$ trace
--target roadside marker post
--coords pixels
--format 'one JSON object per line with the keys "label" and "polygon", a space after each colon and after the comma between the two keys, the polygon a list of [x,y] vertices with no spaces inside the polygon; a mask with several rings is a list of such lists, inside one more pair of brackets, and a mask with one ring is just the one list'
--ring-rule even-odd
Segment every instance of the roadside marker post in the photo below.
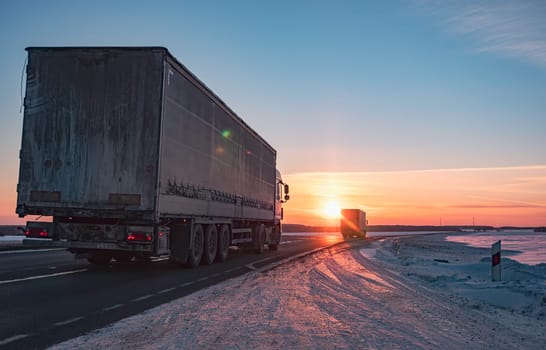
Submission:
{"label": "roadside marker post", "polygon": [[497,281],[501,281],[501,242],[500,240],[493,244],[492,245],[491,253],[492,255],[492,280],[493,282]]}

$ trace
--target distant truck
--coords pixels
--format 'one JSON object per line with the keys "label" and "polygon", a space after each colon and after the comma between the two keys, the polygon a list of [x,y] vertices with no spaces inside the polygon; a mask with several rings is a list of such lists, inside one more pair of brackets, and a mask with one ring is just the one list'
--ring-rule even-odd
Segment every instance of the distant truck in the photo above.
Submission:
{"label": "distant truck", "polygon": [[345,239],[355,237],[366,238],[367,225],[366,214],[364,211],[357,209],[341,209],[340,226],[340,231],[342,235]]}
{"label": "distant truck", "polygon": [[261,253],[266,244],[270,250],[278,250],[281,236],[282,203],[289,199],[289,188],[276,168],[276,151],[202,82],[162,47],[29,47],[28,52],[27,78],[16,213],[20,216],[37,215],[49,218],[48,222],[28,222],[26,236],[51,239],[51,245],[67,247],[70,252],[87,258],[93,264],[107,264],[113,259],[120,261],[168,257],[170,261],[194,266],[227,260],[230,245],[246,245]]}

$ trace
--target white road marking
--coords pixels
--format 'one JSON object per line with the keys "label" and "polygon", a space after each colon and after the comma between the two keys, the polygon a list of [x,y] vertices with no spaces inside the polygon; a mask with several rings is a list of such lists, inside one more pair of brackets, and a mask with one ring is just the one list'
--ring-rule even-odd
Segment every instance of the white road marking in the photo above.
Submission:
{"label": "white road marking", "polygon": [[52,274],[44,275],[34,276],[18,279],[0,281],[0,285],[5,284],[19,282],[32,280],[58,276],[72,274],[81,272],[88,271],[88,269],[79,269],[81,270],[77,270],[62,272]]}
{"label": "white road marking", "polygon": [[197,282],[199,282],[207,280],[209,277],[207,276],[208,277],[203,277],[198,279]]}
{"label": "white road marking", "polygon": [[170,292],[176,289],[175,287],[171,287],[173,288],[168,288],[160,291],[156,294],[161,294]]}
{"label": "white road marking", "polygon": [[185,287],[193,284],[196,282],[191,281],[189,282],[184,283],[178,286],[180,286],[181,287]]}
{"label": "white road marking", "polygon": [[269,257],[265,258],[257,260],[245,265],[245,267],[249,269],[254,271],[258,270],[254,265],[254,264],[258,264],[266,261],[274,259],[274,257]]}
{"label": "white road marking", "polygon": [[224,273],[230,273],[234,271],[238,270],[242,268],[243,267],[239,266],[238,267],[230,269],[224,271]]}
{"label": "white road marking", "polygon": [[124,304],[117,304],[106,308],[104,308],[101,310],[105,312],[109,311],[114,310],[118,308],[120,308],[126,305]]}
{"label": "white road marking", "polygon": [[216,273],[210,276],[212,278],[218,277],[222,275],[221,273]]}
{"label": "white road marking", "polygon": [[28,334],[19,334],[5,339],[0,341],[0,346],[25,338],[29,336]]}
{"label": "white road marking", "polygon": [[283,241],[279,243],[280,245],[289,244],[299,242],[302,240],[293,240],[291,241]]}
{"label": "white road marking", "polygon": [[76,317],[71,319],[59,322],[52,324],[55,326],[62,326],[79,321],[80,320],[85,318],[83,317]]}
{"label": "white road marking", "polygon": [[170,259],[167,257],[162,257],[160,258],[156,258],[150,260],[153,262],[157,262],[164,261]]}
{"label": "white road marking", "polygon": [[138,298],[132,299],[131,302],[137,302],[148,299],[153,297],[153,294],[149,294]]}
{"label": "white road marking", "polygon": [[12,254],[29,253],[44,252],[49,251],[62,250],[66,250],[66,248],[52,248],[50,249],[36,249],[14,250],[0,251],[0,255],[3,254]]}

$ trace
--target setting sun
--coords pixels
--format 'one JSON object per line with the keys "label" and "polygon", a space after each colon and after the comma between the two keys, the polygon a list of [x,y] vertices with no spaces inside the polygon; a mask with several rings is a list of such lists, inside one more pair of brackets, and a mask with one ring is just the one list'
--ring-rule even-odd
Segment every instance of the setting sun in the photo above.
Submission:
{"label": "setting sun", "polygon": [[327,217],[332,218],[338,218],[340,215],[340,211],[341,211],[340,207],[337,203],[333,201],[328,201],[330,202],[327,202],[324,208],[324,213]]}

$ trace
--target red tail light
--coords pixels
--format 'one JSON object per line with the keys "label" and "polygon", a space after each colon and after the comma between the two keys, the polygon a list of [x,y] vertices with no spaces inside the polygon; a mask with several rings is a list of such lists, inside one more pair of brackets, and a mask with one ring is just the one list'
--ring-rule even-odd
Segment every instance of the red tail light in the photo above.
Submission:
{"label": "red tail light", "polygon": [[50,236],[49,235],[48,231],[42,228],[32,227],[31,228],[27,228],[27,229],[25,232],[25,236],[28,237],[44,238],[48,238]]}
{"label": "red tail light", "polygon": [[127,236],[127,241],[136,242],[151,242],[152,240],[152,235],[151,233],[141,232],[129,232]]}

